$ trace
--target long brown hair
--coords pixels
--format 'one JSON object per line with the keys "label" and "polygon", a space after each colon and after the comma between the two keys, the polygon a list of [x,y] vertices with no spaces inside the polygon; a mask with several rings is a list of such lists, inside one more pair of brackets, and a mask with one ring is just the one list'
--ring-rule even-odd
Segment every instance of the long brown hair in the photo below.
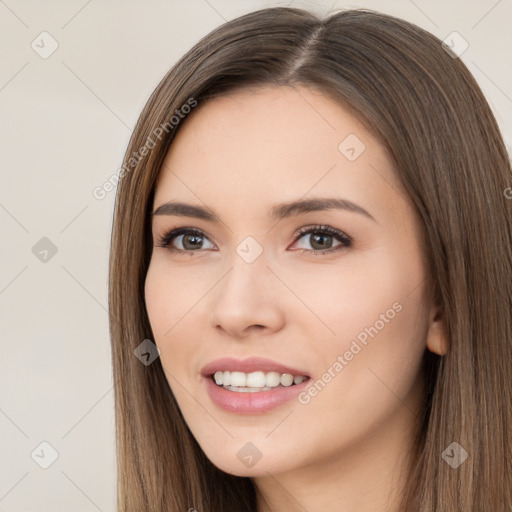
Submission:
{"label": "long brown hair", "polygon": [[[115,387],[119,512],[161,511],[238,512],[256,511],[258,495],[251,479],[223,473],[206,458],[184,421],[158,359],[146,367],[133,354],[143,340],[153,338],[145,306],[144,284],[152,250],[150,215],[156,179],[168,149],[191,106],[242,87],[266,85],[315,87],[350,108],[389,150],[397,175],[421,218],[433,295],[444,313],[449,341],[449,352],[441,357],[425,352],[426,392],[417,452],[413,458],[403,503],[403,511],[440,512],[498,512],[512,509],[512,201],[503,193],[511,184],[510,164],[496,121],[478,85],[460,59],[448,53],[436,37],[408,22],[368,10],[346,10],[322,20],[307,11],[291,8],[270,8],[247,14],[220,26],[201,40],[174,65],[154,91],[139,118],[127,150],[117,192],[112,232],[109,277],[110,326]],[[442,452],[455,440],[468,452],[468,459],[455,470],[442,459]]]}

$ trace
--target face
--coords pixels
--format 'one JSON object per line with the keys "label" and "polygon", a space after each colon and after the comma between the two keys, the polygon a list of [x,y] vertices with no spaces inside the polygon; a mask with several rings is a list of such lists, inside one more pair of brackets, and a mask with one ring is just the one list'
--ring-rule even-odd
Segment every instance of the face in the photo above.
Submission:
{"label": "face", "polygon": [[[382,448],[391,436],[409,429],[422,396],[421,360],[431,334],[432,308],[426,300],[426,285],[418,219],[399,185],[385,149],[345,108],[320,92],[309,88],[269,87],[217,98],[196,108],[183,124],[164,162],[155,190],[152,227],[154,247],[145,285],[146,304],[155,341],[167,379],[190,430],[209,459],[222,470],[237,475],[256,476],[327,464]],[[197,208],[174,207],[165,203],[183,203]]]}

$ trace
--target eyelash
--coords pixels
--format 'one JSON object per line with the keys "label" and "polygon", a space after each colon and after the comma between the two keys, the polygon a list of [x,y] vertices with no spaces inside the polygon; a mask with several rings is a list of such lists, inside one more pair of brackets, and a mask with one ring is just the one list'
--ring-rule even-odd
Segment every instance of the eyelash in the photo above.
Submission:
{"label": "eyelash", "polygon": [[[344,233],[329,226],[317,225],[315,226],[305,227],[300,229],[294,238],[293,243],[294,244],[305,235],[313,233],[317,233],[326,234],[335,238],[341,243],[337,246],[323,251],[310,249],[296,249],[302,253],[310,253],[316,255],[330,253],[334,253],[340,250],[351,247],[353,243],[353,239]],[[157,243],[158,247],[166,248],[176,253],[192,255],[199,250],[188,250],[186,251],[170,246],[171,242],[177,237],[181,235],[194,235],[208,239],[204,232],[195,228],[182,227],[170,230],[160,237]]]}

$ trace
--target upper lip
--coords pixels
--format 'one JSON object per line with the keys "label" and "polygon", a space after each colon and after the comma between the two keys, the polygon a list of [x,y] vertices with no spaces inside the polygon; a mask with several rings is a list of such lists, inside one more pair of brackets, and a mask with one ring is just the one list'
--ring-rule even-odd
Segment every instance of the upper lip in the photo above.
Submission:
{"label": "upper lip", "polygon": [[288,366],[266,358],[258,357],[252,357],[241,360],[233,357],[224,357],[215,360],[205,365],[200,372],[202,376],[209,377],[218,371],[237,371],[247,373],[257,371],[270,372],[274,371],[282,374],[286,373],[298,376],[309,376],[305,371]]}

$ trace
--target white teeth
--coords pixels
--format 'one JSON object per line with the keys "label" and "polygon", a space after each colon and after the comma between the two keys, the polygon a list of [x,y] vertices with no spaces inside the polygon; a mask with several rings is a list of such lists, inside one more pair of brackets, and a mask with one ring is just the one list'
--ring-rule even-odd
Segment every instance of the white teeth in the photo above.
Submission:
{"label": "white teeth", "polygon": [[277,372],[270,372],[266,374],[266,386],[269,387],[275,387],[279,386],[280,382],[280,374]]}
{"label": "white teeth", "polygon": [[225,390],[226,389],[230,391],[243,392],[249,392],[247,393],[255,392],[264,391],[268,391],[272,388],[264,387],[253,388],[251,387],[243,387],[227,386],[223,386]]}
{"label": "white teeth", "polygon": [[230,372],[230,380],[229,384],[232,386],[239,387],[245,387],[246,385],[247,376],[245,373],[239,372]]}
{"label": "white teeth", "polygon": [[277,372],[270,372],[266,373],[262,371],[257,371],[246,374],[242,372],[217,371],[214,375],[214,379],[217,385],[222,386],[233,391],[250,392],[265,390],[280,386],[288,387],[294,384],[299,384],[304,381],[307,377],[299,375],[295,376],[287,373],[281,374]]}
{"label": "white teeth", "polygon": [[283,374],[281,377],[281,383],[282,385],[287,387],[293,384],[293,380],[294,376],[290,374]]}
{"label": "white teeth", "polygon": [[265,373],[261,371],[256,371],[258,372],[254,372],[247,374],[246,382],[246,386],[252,388],[254,388],[265,387],[266,383],[266,380]]}

